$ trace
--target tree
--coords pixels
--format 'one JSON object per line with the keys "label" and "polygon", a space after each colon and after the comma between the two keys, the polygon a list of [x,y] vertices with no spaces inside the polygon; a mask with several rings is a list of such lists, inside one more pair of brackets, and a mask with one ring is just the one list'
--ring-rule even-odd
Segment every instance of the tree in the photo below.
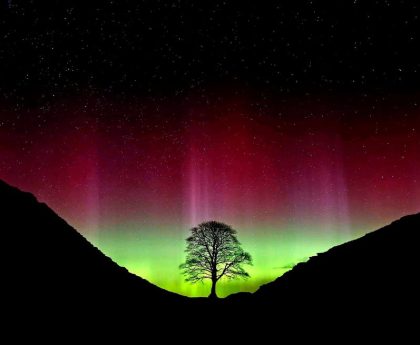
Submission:
{"label": "tree", "polygon": [[187,244],[186,251],[187,254],[186,261],[179,266],[188,281],[194,283],[208,279],[210,279],[212,283],[210,298],[217,298],[216,291],[216,284],[223,276],[229,279],[242,278],[248,278],[249,274],[241,267],[244,264],[252,265],[252,259],[250,254],[242,250],[240,243],[236,236],[236,230],[232,229],[229,225],[214,221],[210,221],[199,224],[198,226],[191,229],[191,235],[186,240]]}

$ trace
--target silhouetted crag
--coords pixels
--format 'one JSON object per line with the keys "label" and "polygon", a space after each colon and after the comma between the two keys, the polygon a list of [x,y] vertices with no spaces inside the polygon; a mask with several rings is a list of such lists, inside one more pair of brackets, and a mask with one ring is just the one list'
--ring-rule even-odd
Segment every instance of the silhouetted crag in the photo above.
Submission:
{"label": "silhouetted crag", "polygon": [[271,283],[262,286],[252,297],[258,302],[275,308],[280,304],[284,307],[292,309],[297,307],[309,314],[313,312],[319,314],[327,310],[334,317],[358,310],[358,318],[369,315],[373,315],[377,317],[401,317],[394,312],[409,308],[419,301],[419,295],[420,287],[418,274],[420,267],[420,213],[401,218],[391,224],[357,239],[335,247],[326,252],[310,258],[307,262],[299,264]]}
{"label": "silhouetted crag", "polygon": [[8,300],[13,302],[13,310],[29,311],[34,307],[50,308],[62,311],[67,308],[78,309],[82,314],[88,312],[92,308],[100,306],[111,311],[116,309],[124,310],[139,308],[143,310],[156,308],[158,303],[167,303],[180,301],[184,298],[161,289],[141,278],[130,273],[126,269],[119,266],[94,246],[43,203],[39,203],[33,195],[22,192],[0,181],[0,198],[2,245],[4,259],[2,263],[2,284]]}

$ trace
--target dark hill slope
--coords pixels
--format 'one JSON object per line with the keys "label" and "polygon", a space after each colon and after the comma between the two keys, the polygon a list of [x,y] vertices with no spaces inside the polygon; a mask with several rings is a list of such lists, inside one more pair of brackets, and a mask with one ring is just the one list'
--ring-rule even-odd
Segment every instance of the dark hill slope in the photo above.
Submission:
{"label": "dark hill slope", "polygon": [[0,181],[0,218],[3,252],[2,283],[7,292],[7,296],[20,306],[36,303],[44,306],[65,305],[76,307],[98,304],[106,306],[141,305],[142,307],[153,306],[160,302],[168,302],[183,299],[179,296],[168,292],[131,273],[119,266],[94,246],[43,203],[39,203],[33,195],[23,192]]}
{"label": "dark hill slope", "polygon": [[278,305],[302,307],[314,306],[319,308],[316,312],[320,313],[327,308],[339,310],[342,316],[346,309],[351,310],[357,309],[367,311],[370,307],[383,309],[396,308],[409,308],[419,301],[420,286],[419,282],[420,260],[420,213],[401,218],[391,224],[357,239],[332,248],[326,252],[310,258],[307,262],[298,264],[291,270],[271,283],[262,286],[253,296],[256,300],[268,302],[272,305]]}

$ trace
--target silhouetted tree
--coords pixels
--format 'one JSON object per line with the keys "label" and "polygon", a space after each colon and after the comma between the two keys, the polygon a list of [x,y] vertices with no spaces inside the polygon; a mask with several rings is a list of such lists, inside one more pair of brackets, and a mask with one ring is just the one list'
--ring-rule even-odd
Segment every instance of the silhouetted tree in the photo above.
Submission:
{"label": "silhouetted tree", "polygon": [[250,276],[242,267],[243,264],[252,265],[252,259],[250,254],[242,250],[240,243],[237,239],[236,235],[236,231],[226,224],[214,221],[210,221],[199,224],[198,226],[191,229],[191,236],[186,239],[187,245],[186,251],[187,255],[185,263],[181,264],[180,268],[186,277],[186,281],[194,283],[206,279],[210,279],[212,283],[210,298],[217,298],[216,291],[216,284],[223,276],[230,279],[241,278],[246,278]]}

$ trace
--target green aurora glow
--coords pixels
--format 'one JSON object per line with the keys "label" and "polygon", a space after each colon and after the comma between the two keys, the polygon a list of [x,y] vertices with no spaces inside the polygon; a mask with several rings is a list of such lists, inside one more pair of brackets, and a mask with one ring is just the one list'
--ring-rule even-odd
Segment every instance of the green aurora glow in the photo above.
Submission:
{"label": "green aurora glow", "polygon": [[[109,228],[95,234],[91,233],[87,238],[120,265],[125,267],[131,272],[144,278],[162,288],[187,296],[208,296],[210,289],[210,282],[192,284],[185,282],[178,267],[185,257],[185,239],[188,235],[188,230],[174,229],[169,226],[160,227],[157,236],[152,227],[138,231],[138,224],[120,225],[113,229]],[[243,291],[254,292],[260,285],[276,279],[298,262],[307,260],[311,256],[354,238],[354,234],[330,231],[319,229],[297,229],[292,224],[280,232],[267,227],[254,231],[250,229],[238,230],[238,237],[244,249],[250,252],[253,257],[253,266],[248,266],[247,270],[251,276],[248,280],[223,280],[218,283],[217,290],[219,297],[224,297],[232,293]],[[261,234],[257,237],[255,233]]]}

